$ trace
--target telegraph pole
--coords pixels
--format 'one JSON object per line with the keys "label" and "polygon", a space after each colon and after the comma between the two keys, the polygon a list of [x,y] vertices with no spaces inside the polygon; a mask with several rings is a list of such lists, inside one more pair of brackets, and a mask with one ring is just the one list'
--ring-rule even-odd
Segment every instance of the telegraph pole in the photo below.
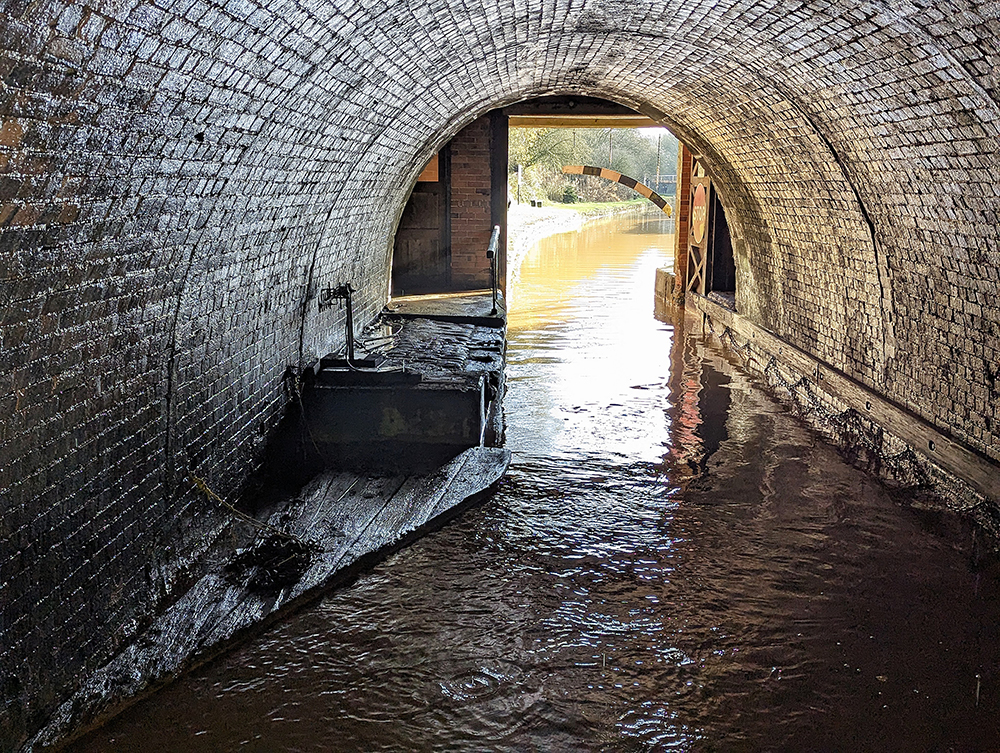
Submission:
{"label": "telegraph pole", "polygon": [[655,190],[658,194],[660,191],[660,169],[661,151],[662,131],[658,133],[657,148],[656,173],[656,186]]}

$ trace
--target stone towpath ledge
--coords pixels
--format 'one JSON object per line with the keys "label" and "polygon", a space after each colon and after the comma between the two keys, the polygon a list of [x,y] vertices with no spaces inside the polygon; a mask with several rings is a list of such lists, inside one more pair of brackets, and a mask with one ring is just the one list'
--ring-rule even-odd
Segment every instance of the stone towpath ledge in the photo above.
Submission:
{"label": "stone towpath ledge", "polygon": [[[79,690],[63,702],[45,726],[21,749],[28,752],[62,745],[109,719],[127,706],[321,594],[453,516],[484,495],[504,474],[512,457],[508,449],[480,445],[463,450],[447,462],[431,469],[351,470],[329,468],[315,476],[294,496],[271,506],[264,526],[285,543],[293,542],[310,552],[300,571],[266,589],[233,568],[243,554],[233,550],[232,539],[220,538],[203,560],[197,580],[120,654],[85,680]],[[400,323],[385,361],[390,368],[402,359],[429,384],[485,378],[479,374],[499,373],[502,393],[503,343],[505,312],[480,311],[490,298],[482,293],[404,300],[388,308],[384,315]],[[441,328],[459,328],[461,337],[445,337]],[[476,359],[477,347],[488,348],[486,355]]]}
{"label": "stone towpath ledge", "polygon": [[92,675],[74,696],[64,702],[47,726],[24,749],[39,750],[66,742],[66,735],[95,726],[142,695],[223,651],[250,631],[302,604],[434,526],[454,515],[500,479],[510,462],[509,449],[474,446],[444,466],[423,474],[373,476],[347,472],[325,472],[314,478],[299,495],[269,517],[267,523],[318,546],[319,551],[302,577],[292,586],[270,594],[257,592],[233,580],[222,565],[205,575],[118,657]]}

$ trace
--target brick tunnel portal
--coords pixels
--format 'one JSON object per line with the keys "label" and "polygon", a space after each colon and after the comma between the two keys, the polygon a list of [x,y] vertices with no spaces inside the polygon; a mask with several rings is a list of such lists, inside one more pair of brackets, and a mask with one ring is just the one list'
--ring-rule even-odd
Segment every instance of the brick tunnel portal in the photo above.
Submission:
{"label": "brick tunnel portal", "polygon": [[0,646],[4,646],[0,738],[5,748],[25,745],[90,673],[128,645],[152,614],[182,586],[185,569],[225,525],[225,514],[188,482],[193,472],[233,502],[243,493],[290,398],[285,376],[343,345],[342,310],[317,305],[321,288],[352,281],[358,322],[370,321],[386,302],[394,231],[418,174],[433,154],[476,118],[524,99],[553,94],[597,97],[617,102],[664,124],[703,159],[726,206],[737,269],[737,308],[747,319],[936,428],[992,467],[999,461],[1000,287],[1000,143],[1000,84],[993,63],[1000,54],[995,3],[955,2],[947,10],[917,2],[840,8],[817,2],[622,2],[396,5],[368,2],[217,2],[17,0],[0,16],[0,260],[0,414]]}

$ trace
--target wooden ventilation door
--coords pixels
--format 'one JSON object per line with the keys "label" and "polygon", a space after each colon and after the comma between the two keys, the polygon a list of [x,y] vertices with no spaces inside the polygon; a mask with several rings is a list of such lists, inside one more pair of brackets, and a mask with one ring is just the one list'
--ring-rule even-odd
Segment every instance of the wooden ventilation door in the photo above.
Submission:
{"label": "wooden ventilation door", "polygon": [[736,281],[734,258],[728,223],[720,199],[700,157],[694,156],[690,186],[689,254],[687,268],[687,291],[705,296],[712,292],[726,294],[724,298],[733,299]]}
{"label": "wooden ventilation door", "polygon": [[420,176],[407,203],[397,229],[392,262],[392,290],[394,295],[417,294],[447,290],[450,283],[449,205],[450,151],[447,145],[428,165]]}
{"label": "wooden ventilation door", "polygon": [[706,175],[704,165],[699,157],[695,156],[692,165],[692,174],[690,184],[690,202],[689,245],[687,291],[705,295],[708,289],[706,272],[710,233],[709,211],[712,197],[711,179]]}

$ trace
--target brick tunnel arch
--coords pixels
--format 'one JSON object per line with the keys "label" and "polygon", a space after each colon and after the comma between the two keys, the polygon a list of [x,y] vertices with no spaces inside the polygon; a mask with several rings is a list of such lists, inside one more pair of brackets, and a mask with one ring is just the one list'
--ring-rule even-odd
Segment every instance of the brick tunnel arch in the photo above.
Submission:
{"label": "brick tunnel arch", "polygon": [[[341,345],[340,310],[317,307],[320,288],[351,279],[357,288],[358,321],[373,318],[386,298],[393,231],[419,170],[435,151],[478,115],[523,99],[552,94],[591,95],[623,104],[659,120],[706,158],[727,208],[738,263],[740,309],[757,323],[931,422],[981,454],[1000,458],[997,408],[1000,319],[994,302],[1000,274],[998,130],[997,21],[989,6],[959,1],[946,13],[917,2],[843,9],[767,3],[587,1],[580,4],[392,6],[371,2],[100,2],[88,4],[16,1],[0,21],[3,118],[0,128],[0,278],[0,386],[0,553],[0,643],[9,649],[0,739],[19,741],[34,732],[84,675],[125,644],[224,520],[187,482],[193,472],[233,500],[258,465],[265,442],[289,400],[286,373]],[[44,646],[51,666],[29,664]]]}
{"label": "brick tunnel arch", "polygon": [[[788,318],[809,309],[815,320],[795,343],[848,371],[852,360],[864,370],[869,384],[884,384],[888,359],[894,353],[892,281],[862,197],[831,143],[802,109],[766,82],[756,80],[750,87],[758,101],[753,105],[720,102],[710,91],[680,96],[669,84],[659,88],[649,83],[626,92],[607,79],[600,84],[576,82],[574,74],[565,85],[550,82],[548,88],[533,87],[481,102],[455,120],[443,121],[436,139],[419,151],[407,169],[404,194],[392,193],[397,221],[403,206],[397,198],[408,195],[423,163],[466,125],[489,111],[544,95],[566,95],[598,98],[624,105],[657,120],[708,159],[717,186],[727,207],[741,264],[740,311],[746,311],[771,330],[790,333]],[[837,343],[823,342],[815,328],[831,321],[839,329],[853,335]],[[724,90],[730,87],[728,78],[751,80],[751,71],[733,67],[715,83]],[[676,112],[695,113],[699,122],[694,126],[682,121]],[[642,80],[642,73],[622,66],[620,73]],[[845,272],[855,278],[855,285],[842,285]],[[734,157],[749,146],[738,161]]]}

